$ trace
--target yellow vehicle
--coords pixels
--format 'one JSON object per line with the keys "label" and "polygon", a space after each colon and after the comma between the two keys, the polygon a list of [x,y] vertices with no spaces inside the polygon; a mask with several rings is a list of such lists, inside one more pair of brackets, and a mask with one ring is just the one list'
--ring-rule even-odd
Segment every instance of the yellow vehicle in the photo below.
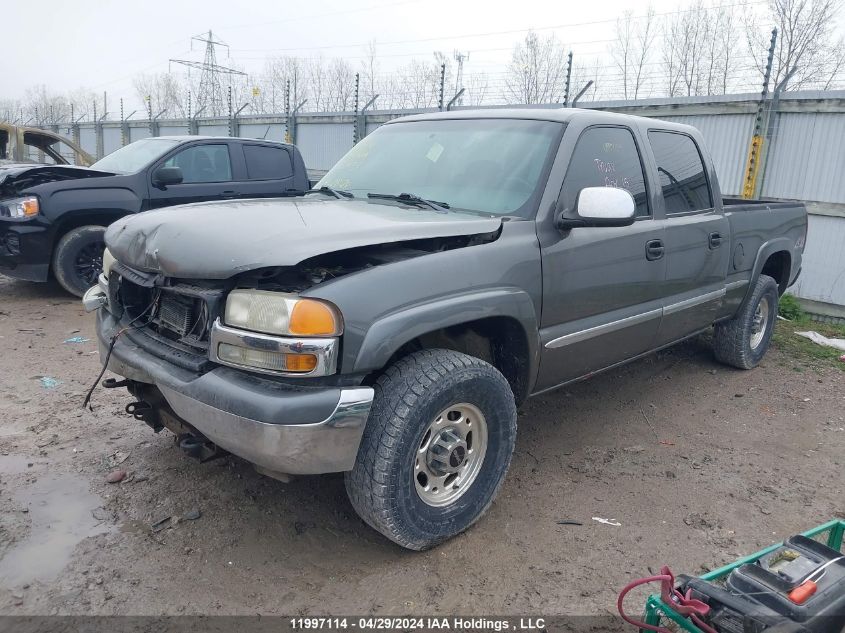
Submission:
{"label": "yellow vehicle", "polygon": [[35,163],[67,165],[89,166],[96,160],[73,141],[53,132],[38,128],[17,126],[5,123],[0,123],[0,164],[7,163]]}

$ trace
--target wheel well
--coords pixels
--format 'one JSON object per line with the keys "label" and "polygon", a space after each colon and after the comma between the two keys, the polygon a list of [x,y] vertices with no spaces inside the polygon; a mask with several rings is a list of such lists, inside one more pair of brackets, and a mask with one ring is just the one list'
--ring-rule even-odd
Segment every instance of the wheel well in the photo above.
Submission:
{"label": "wheel well", "polygon": [[60,239],[71,230],[88,225],[97,225],[106,227],[124,215],[99,212],[82,212],[69,214],[66,219],[61,219],[57,224],[53,234],[51,249],[51,269],[52,267],[52,252]]}
{"label": "wheel well", "polygon": [[779,289],[779,294],[783,294],[786,290],[788,286],[791,269],[791,255],[786,251],[779,251],[770,255],[766,261],[760,273],[772,277],[777,282]]}
{"label": "wheel well", "polygon": [[529,371],[530,365],[528,343],[524,329],[517,320],[509,317],[491,317],[431,331],[415,338],[401,346],[388,361],[387,366],[403,357],[420,350],[437,348],[454,350],[482,359],[497,368],[507,380],[514,394],[517,406],[523,402],[528,394]]}
{"label": "wheel well", "polygon": [[67,219],[61,220],[58,224],[55,234],[55,241],[57,241],[69,231],[82,226],[91,225],[97,225],[105,227],[123,216],[116,214],[92,212],[85,212],[83,213],[72,213]]}

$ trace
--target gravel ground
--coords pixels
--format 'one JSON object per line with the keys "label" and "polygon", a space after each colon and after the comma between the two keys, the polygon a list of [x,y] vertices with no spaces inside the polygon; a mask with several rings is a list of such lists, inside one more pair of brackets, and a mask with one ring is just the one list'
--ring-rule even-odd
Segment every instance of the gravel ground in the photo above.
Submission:
{"label": "gravel ground", "polygon": [[[364,526],[346,500],[341,476],[309,477],[286,484],[256,474],[248,464],[232,457],[201,465],[181,454],[166,431],[158,435],[122,412],[130,396],[123,390],[95,392],[93,412],[81,408],[82,397],[99,370],[91,316],[55,286],[0,280],[0,614],[490,614],[606,614],[614,611],[615,595],[624,583],[668,563],[676,572],[700,573],[838,515],[845,510],[843,459],[845,452],[845,374],[830,363],[815,364],[791,350],[773,349],[759,368],[746,373],[717,365],[703,337],[582,383],[530,400],[520,411],[518,445],[511,470],[496,502],[476,527],[431,552],[406,552]],[[105,478],[115,467],[127,470],[126,480],[110,485]],[[620,527],[596,522],[593,517],[618,520]],[[152,524],[169,517],[163,530],[151,531]],[[568,519],[584,525],[559,525]]]}

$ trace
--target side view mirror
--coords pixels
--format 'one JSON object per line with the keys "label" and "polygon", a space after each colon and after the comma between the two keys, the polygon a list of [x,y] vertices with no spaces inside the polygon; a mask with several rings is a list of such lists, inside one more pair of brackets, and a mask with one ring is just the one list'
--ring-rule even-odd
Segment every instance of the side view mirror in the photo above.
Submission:
{"label": "side view mirror", "polygon": [[170,185],[182,183],[183,179],[183,174],[180,167],[173,166],[169,167],[160,167],[154,174],[153,179],[153,183],[158,186],[164,187]]}
{"label": "side view mirror", "polygon": [[624,189],[612,187],[587,187],[580,191],[577,198],[574,213],[569,210],[563,210],[556,218],[557,229],[564,230],[580,227],[590,227],[609,226],[618,227],[632,225],[635,219],[636,204],[630,192]]}

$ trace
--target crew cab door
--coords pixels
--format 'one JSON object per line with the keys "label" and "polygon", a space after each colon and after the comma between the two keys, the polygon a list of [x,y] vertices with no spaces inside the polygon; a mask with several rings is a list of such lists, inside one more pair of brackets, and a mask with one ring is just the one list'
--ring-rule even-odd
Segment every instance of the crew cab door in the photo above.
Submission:
{"label": "crew cab door", "polygon": [[[224,141],[212,141],[207,143],[200,142],[185,146],[181,146],[155,164],[148,172],[150,199],[149,209],[202,201],[235,198],[240,195],[233,177],[233,162],[230,151],[230,144]],[[180,167],[183,178],[182,183],[163,186],[157,185],[155,181],[155,171],[162,167]]]}
{"label": "crew cab door", "polygon": [[275,144],[264,144],[243,142],[241,146],[244,163],[245,175],[242,181],[238,183],[238,189],[241,197],[274,197],[287,194],[292,190],[301,190],[304,183],[296,183],[294,175],[295,171],[293,157],[288,148]]}
{"label": "crew cab door", "polygon": [[714,322],[725,295],[725,283],[730,257],[730,228],[728,220],[717,206],[705,163],[698,145],[690,135],[674,131],[649,129],[648,142],[656,163],[660,191],[657,202],[663,206],[665,214],[666,275],[663,315],[657,339],[658,346],[668,344],[708,327]]}
{"label": "crew cab door", "polygon": [[612,365],[647,351],[653,346],[660,322],[662,286],[666,268],[662,245],[664,236],[662,224],[655,220],[647,185],[638,132],[622,126],[594,126],[579,130],[570,123],[561,150],[574,143],[557,206],[557,210],[573,208],[580,191],[586,187],[613,186],[627,189],[634,197],[637,207],[637,220],[628,227],[580,227],[562,232],[555,228],[553,216],[538,224],[542,255],[543,281],[543,303],[540,335],[542,350],[539,376],[535,391],[546,389]]}

